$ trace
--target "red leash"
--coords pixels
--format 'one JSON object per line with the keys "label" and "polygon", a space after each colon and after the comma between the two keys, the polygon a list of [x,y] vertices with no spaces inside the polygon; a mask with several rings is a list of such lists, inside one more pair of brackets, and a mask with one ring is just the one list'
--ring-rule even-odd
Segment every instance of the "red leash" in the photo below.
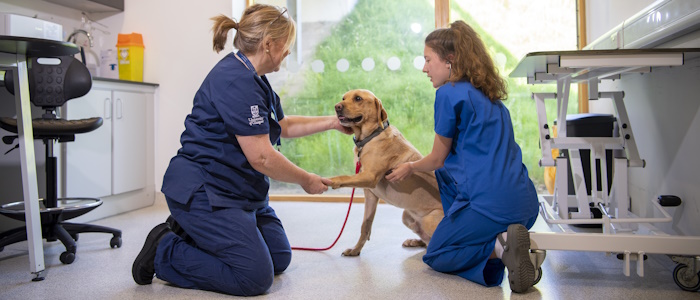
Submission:
{"label": "red leash", "polygon": [[[352,204],[354,196],[355,188],[353,188],[350,199],[348,210],[346,215],[345,220],[341,228],[340,232],[334,242],[329,246],[325,248],[317,248],[297,247],[291,247],[292,250],[318,251],[323,251],[331,249],[334,246],[341,236],[348,219]],[[356,164],[356,174],[360,172],[359,171],[361,166],[359,159]]]}

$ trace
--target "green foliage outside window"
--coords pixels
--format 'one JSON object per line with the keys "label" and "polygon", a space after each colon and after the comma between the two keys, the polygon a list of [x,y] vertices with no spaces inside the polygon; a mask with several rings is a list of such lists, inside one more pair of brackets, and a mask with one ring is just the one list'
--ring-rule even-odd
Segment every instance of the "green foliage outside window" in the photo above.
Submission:
{"label": "green foliage outside window", "polygon": [[[434,137],[433,109],[435,90],[425,74],[412,66],[414,58],[423,54],[425,36],[434,28],[434,9],[429,0],[399,0],[383,1],[359,0],[353,10],[340,22],[330,29],[332,33],[319,44],[311,61],[322,60],[326,67],[323,73],[315,73],[306,67],[294,76],[302,76],[304,80],[292,80],[282,87],[275,87],[281,97],[285,115],[334,115],[334,104],[340,101],[343,94],[350,89],[368,89],[381,99],[391,122],[424,156],[431,151]],[[456,5],[451,8],[468,24],[476,30],[493,55],[499,53],[505,56],[505,63],[501,69],[501,76],[507,78],[509,95],[505,103],[510,110],[516,139],[523,152],[523,161],[527,167],[531,178],[538,187],[543,185],[543,169],[537,165],[541,156],[537,126],[537,117],[534,100],[530,97],[532,92],[555,91],[555,86],[527,85],[524,79],[514,79],[507,77],[521,59],[515,57],[492,36],[483,30],[468,13]],[[283,139],[282,151],[286,157],[305,170],[326,177],[354,173],[352,137],[333,131],[296,139]],[[399,57],[402,67],[395,72],[386,68],[386,61],[393,56]],[[370,73],[360,67],[362,60],[368,57],[374,59],[376,66]],[[351,66],[345,73],[335,69],[335,64],[341,58],[347,59]],[[552,100],[547,104],[550,121],[554,118],[555,104]],[[415,23],[420,24],[423,29],[419,34],[412,31],[410,26]],[[571,112],[575,112],[577,105],[575,100],[569,106]],[[282,183],[275,182],[273,187],[285,187]],[[303,88],[290,86],[302,82]],[[572,91],[572,99],[576,99],[575,91]]]}

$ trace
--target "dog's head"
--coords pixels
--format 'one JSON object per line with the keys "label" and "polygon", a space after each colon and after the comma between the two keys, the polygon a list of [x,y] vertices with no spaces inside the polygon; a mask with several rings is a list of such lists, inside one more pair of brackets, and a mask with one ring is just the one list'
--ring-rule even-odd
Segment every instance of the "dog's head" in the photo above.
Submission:
{"label": "dog's head", "polygon": [[379,127],[384,128],[383,122],[387,119],[387,114],[382,104],[381,100],[376,97],[371,91],[362,89],[347,91],[343,96],[342,101],[335,105],[335,110],[341,125],[348,127],[370,127],[375,128],[375,124]]}

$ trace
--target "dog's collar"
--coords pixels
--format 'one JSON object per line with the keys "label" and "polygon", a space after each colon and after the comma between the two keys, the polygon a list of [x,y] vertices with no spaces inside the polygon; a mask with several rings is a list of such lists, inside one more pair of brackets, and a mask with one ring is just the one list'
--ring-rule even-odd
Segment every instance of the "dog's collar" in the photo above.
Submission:
{"label": "dog's collar", "polygon": [[358,157],[359,155],[360,150],[361,152],[362,147],[372,139],[377,136],[384,130],[389,127],[389,123],[388,118],[387,120],[383,122],[383,127],[379,127],[372,132],[369,136],[364,139],[360,141],[357,141],[356,137],[352,137],[355,144],[358,149]]}

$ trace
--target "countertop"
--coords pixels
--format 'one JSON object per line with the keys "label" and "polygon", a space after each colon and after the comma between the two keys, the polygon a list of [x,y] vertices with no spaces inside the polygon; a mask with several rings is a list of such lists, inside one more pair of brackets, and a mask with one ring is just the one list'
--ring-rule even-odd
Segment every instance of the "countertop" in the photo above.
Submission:
{"label": "countertop", "polygon": [[160,85],[156,83],[142,82],[134,81],[124,80],[109,78],[97,77],[93,77],[93,80],[99,81],[112,82],[121,83],[134,84],[151,86],[156,87]]}

